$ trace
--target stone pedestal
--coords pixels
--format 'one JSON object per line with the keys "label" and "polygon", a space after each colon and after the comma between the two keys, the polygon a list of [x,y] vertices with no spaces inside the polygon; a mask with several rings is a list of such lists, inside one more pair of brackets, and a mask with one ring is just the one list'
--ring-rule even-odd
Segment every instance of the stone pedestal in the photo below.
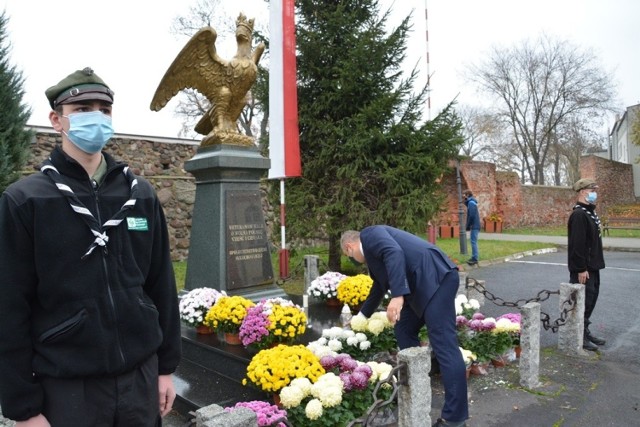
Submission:
{"label": "stone pedestal", "polygon": [[255,147],[222,144],[200,148],[194,157],[185,163],[185,169],[196,177],[196,193],[192,224],[190,246],[185,285],[185,291],[201,287],[211,287],[232,295],[241,295],[256,301],[265,298],[286,296],[284,292],[274,284],[274,276],[271,261],[271,246],[269,242],[262,207],[262,199],[259,185],[261,176],[270,168],[270,160],[263,157]]}

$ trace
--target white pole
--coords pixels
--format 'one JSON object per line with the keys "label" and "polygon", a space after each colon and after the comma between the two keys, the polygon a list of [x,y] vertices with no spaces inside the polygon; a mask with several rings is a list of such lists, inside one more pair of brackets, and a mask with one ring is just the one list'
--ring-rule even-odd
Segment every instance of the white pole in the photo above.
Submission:
{"label": "white pole", "polygon": [[289,252],[286,248],[286,224],[285,217],[286,219],[285,210],[285,179],[281,177],[280,184],[280,213],[281,235],[281,248],[279,252],[279,274],[280,278],[285,278],[289,276]]}
{"label": "white pole", "polygon": [[425,0],[425,25],[426,47],[426,59],[427,81],[427,95],[428,93],[427,102],[427,117],[430,122],[431,119],[431,89],[430,80],[431,76],[430,71],[429,48],[429,42],[428,19],[427,4],[427,0]]}

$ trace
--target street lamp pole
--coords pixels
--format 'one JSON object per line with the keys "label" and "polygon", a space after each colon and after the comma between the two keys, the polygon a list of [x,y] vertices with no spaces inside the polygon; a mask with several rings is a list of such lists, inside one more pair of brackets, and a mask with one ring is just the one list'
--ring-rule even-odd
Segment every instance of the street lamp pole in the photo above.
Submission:
{"label": "street lamp pole", "polygon": [[460,160],[458,159],[456,163],[456,181],[458,193],[458,208],[459,230],[459,234],[460,252],[463,256],[467,254],[466,231],[464,216],[464,210],[463,205],[461,180],[460,169]]}

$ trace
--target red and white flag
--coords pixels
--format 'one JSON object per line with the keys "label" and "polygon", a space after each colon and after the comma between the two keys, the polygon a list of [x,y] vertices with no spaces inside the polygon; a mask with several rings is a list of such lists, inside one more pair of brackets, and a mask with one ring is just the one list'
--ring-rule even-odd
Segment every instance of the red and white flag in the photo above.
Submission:
{"label": "red and white flag", "polygon": [[301,170],[298,123],[295,28],[294,9],[295,0],[271,0],[270,5],[270,57],[269,90],[269,155],[271,162],[268,178],[271,179],[301,176]]}

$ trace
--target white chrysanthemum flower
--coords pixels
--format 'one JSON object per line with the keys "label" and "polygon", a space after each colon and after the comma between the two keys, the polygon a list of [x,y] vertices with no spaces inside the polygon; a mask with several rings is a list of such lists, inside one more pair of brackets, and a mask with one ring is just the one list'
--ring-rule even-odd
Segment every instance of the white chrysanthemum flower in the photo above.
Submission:
{"label": "white chrysanthemum flower", "polygon": [[366,334],[362,333],[357,333],[355,336],[359,342],[367,341],[368,338]]}
{"label": "white chrysanthemum flower", "polygon": [[321,417],[323,413],[323,409],[321,401],[317,399],[311,399],[307,404],[305,408],[305,415],[311,420],[315,420]]}
{"label": "white chrysanthemum flower", "polygon": [[368,350],[371,346],[371,342],[366,340],[359,343],[359,348],[362,350]]}
{"label": "white chrysanthemum flower", "polygon": [[355,332],[347,329],[343,331],[343,338],[347,338],[353,337],[355,336]]}
{"label": "white chrysanthemum flower", "polygon": [[462,294],[458,294],[455,299],[456,302],[461,304],[464,303],[468,302],[466,295]]}
{"label": "white chrysanthemum flower", "polygon": [[338,338],[342,336],[343,330],[341,327],[336,326],[329,329],[324,329],[322,335],[325,337],[330,338],[328,339]]}
{"label": "white chrysanthemum flower", "polygon": [[357,346],[359,343],[359,339],[354,336],[347,338],[346,343],[351,346]]}
{"label": "white chrysanthemum flower", "polygon": [[474,299],[470,299],[469,302],[469,303],[473,309],[477,310],[480,309],[480,304],[478,300]]}
{"label": "white chrysanthemum flower", "polygon": [[294,378],[290,383],[289,385],[292,386],[297,387],[301,389],[305,395],[305,397],[310,393],[312,385],[311,381],[308,378],[304,377],[297,377],[299,378]]}
{"label": "white chrysanthemum flower", "polygon": [[342,343],[340,340],[336,339],[331,339],[328,343],[328,347],[333,351],[340,352],[338,351],[342,350]]}
{"label": "white chrysanthemum flower", "polygon": [[383,321],[376,319],[371,319],[368,324],[368,328],[370,332],[377,336],[378,335],[383,332],[385,328],[385,324]]}
{"label": "white chrysanthemum flower", "polygon": [[367,363],[371,368],[373,372],[372,376],[370,378],[370,382],[375,383],[381,380],[385,380],[389,375],[392,369],[393,369],[391,365],[383,362],[381,363],[373,361],[367,362]]}
{"label": "white chrysanthemum flower", "polygon": [[299,406],[302,401],[308,394],[303,391],[300,387],[290,385],[282,388],[279,393],[281,403],[283,407],[288,409],[293,408]]}
{"label": "white chrysanthemum flower", "polygon": [[350,325],[353,331],[365,331],[367,326],[368,320],[367,318],[360,314],[357,315],[352,317],[351,322],[350,320]]}
{"label": "white chrysanthemum flower", "polygon": [[328,386],[322,387],[318,390],[317,394],[317,398],[321,401],[323,407],[328,408],[336,406],[342,404],[342,385],[330,385]]}

